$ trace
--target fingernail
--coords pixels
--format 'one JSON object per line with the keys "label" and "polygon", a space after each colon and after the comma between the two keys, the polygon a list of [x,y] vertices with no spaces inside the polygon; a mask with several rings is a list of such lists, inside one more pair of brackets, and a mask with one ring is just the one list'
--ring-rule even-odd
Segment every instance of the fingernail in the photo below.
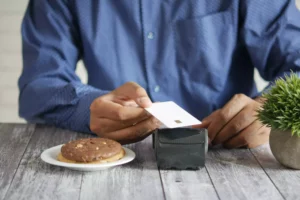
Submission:
{"label": "fingernail", "polygon": [[146,113],[146,117],[151,117],[153,115],[151,113],[147,112]]}
{"label": "fingernail", "polygon": [[198,128],[202,126],[198,125],[192,125],[191,128],[197,129]]}
{"label": "fingernail", "polygon": [[204,119],[202,120],[202,124],[204,124],[208,122],[208,120]]}
{"label": "fingernail", "polygon": [[143,104],[145,106],[151,106],[152,102],[151,101],[148,97],[140,97],[142,98],[138,98],[137,100],[139,104]]}
{"label": "fingernail", "polygon": [[158,126],[162,125],[161,124],[161,122],[157,119],[155,119],[155,124]]}
{"label": "fingernail", "polygon": [[161,126],[161,122],[157,119],[153,117],[153,121],[156,126],[159,127]]}
{"label": "fingernail", "polygon": [[125,103],[124,106],[131,107],[140,107],[135,103]]}
{"label": "fingernail", "polygon": [[211,144],[211,140],[212,139],[208,138],[208,144],[212,145]]}

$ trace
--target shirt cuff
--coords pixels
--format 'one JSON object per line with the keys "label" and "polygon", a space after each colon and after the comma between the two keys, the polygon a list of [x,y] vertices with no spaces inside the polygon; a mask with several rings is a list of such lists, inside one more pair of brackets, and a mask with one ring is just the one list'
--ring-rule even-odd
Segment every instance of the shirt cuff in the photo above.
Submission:
{"label": "shirt cuff", "polygon": [[88,133],[92,133],[89,126],[90,122],[90,106],[93,101],[100,96],[104,95],[110,92],[111,91],[105,91],[94,88],[93,89],[83,96],[80,99],[77,103],[77,105],[73,113],[68,121],[69,121],[69,128],[74,131]]}

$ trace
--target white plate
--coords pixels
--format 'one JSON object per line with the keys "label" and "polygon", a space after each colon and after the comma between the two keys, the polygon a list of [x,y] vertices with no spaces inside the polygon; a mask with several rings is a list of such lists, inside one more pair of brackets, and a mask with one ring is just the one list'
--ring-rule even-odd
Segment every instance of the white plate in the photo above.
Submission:
{"label": "white plate", "polygon": [[91,164],[84,164],[68,163],[62,162],[57,160],[57,157],[61,150],[62,145],[58,145],[58,146],[53,147],[46,150],[41,154],[41,159],[45,162],[50,164],[53,165],[64,167],[74,170],[85,171],[95,171],[108,169],[108,168],[120,165],[127,163],[131,161],[135,158],[135,153],[131,150],[125,147],[121,147],[125,150],[125,156],[119,160],[112,162],[107,163]]}

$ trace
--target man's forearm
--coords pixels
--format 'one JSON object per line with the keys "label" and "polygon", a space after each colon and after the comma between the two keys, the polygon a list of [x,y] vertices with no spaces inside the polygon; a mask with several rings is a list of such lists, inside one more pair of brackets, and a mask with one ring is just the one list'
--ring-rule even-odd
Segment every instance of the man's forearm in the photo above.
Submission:
{"label": "man's forearm", "polygon": [[55,126],[81,132],[91,132],[89,128],[89,122],[90,114],[89,107],[92,101],[99,96],[107,93],[107,92],[82,84],[79,82],[75,84],[62,84],[59,86],[55,85],[51,85],[51,82],[58,82],[54,79],[50,82],[42,79],[33,82],[29,84],[21,90],[21,95],[19,101],[19,115],[29,121],[42,121],[47,124],[55,125]]}

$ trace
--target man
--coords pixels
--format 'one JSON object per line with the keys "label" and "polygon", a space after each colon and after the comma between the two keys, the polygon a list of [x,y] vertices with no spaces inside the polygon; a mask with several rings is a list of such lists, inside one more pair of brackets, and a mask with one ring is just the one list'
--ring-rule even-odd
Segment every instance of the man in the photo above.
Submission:
{"label": "man", "polygon": [[[278,1],[268,0],[183,0],[84,0],[30,0],[22,26],[24,69],[19,81],[20,95],[20,115],[31,122],[42,122],[81,132],[93,132],[100,136],[114,139],[124,143],[136,142],[146,137],[155,129],[159,127],[159,122],[144,111],[143,107],[150,106],[152,102],[172,100],[199,119],[203,119],[202,127],[208,128],[209,136],[212,144],[222,144],[227,148],[255,147],[266,142],[269,136],[269,130],[256,120],[256,111],[261,104],[253,77],[254,65],[265,80],[272,81],[291,71],[300,72],[300,13],[295,4],[295,0],[282,0]],[[79,59],[83,60],[88,72],[88,85],[83,85],[75,74],[75,66]]]}

